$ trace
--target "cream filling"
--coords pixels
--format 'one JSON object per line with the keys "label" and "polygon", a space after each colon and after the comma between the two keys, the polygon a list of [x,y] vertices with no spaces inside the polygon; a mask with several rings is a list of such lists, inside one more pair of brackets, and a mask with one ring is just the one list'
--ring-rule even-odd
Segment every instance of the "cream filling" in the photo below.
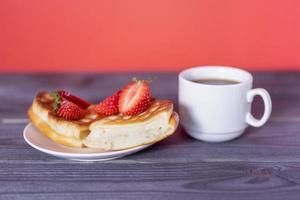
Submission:
{"label": "cream filling", "polygon": [[168,132],[170,115],[168,112],[161,113],[150,121],[142,122],[137,124],[117,125],[106,125],[98,126],[93,128],[88,136],[83,142],[87,147],[101,148],[106,150],[115,149],[124,149],[141,145],[150,143],[155,141],[166,133]]}

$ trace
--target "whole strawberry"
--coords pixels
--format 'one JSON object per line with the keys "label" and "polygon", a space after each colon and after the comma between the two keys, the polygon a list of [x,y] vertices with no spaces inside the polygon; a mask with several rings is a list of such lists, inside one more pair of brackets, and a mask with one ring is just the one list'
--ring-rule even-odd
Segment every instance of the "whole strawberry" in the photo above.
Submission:
{"label": "whole strawberry", "polygon": [[105,99],[96,106],[94,110],[98,114],[109,116],[118,114],[119,112],[118,107],[119,97],[120,91],[117,92],[110,96]]}
{"label": "whole strawberry", "polygon": [[87,109],[91,104],[88,102],[74,95],[67,91],[63,90],[59,90],[58,93],[60,96],[70,101],[84,109]]}
{"label": "whole strawberry", "polygon": [[58,116],[68,120],[77,120],[83,118],[84,116],[85,111],[82,108],[66,99],[63,98],[57,111]]}
{"label": "whole strawberry", "polygon": [[[80,99],[80,98],[74,96],[69,93],[62,93],[62,91],[56,91],[51,93],[51,94],[54,98],[54,102],[53,107],[54,110],[58,116],[68,120],[77,120],[83,118],[85,114],[85,109],[83,108],[87,108],[87,104],[89,104],[86,102],[85,106],[81,103],[86,101]],[[70,97],[71,96],[73,98],[66,98],[66,96]]]}
{"label": "whole strawberry", "polygon": [[146,110],[150,105],[152,100],[151,91],[149,85],[149,81],[144,80],[140,80],[134,79],[133,81],[124,88],[122,90],[120,94],[119,103],[118,107],[121,114],[130,116],[137,115],[142,112]]}

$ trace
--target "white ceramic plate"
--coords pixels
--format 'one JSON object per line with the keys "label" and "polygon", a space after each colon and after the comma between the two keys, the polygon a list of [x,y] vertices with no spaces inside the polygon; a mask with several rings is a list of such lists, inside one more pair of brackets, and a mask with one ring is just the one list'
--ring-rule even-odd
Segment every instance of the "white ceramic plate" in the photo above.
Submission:
{"label": "white ceramic plate", "polygon": [[151,144],[141,146],[129,149],[117,151],[112,151],[108,152],[100,149],[90,148],[74,148],[65,146],[58,144],[53,141],[49,139],[38,131],[30,122],[24,129],[23,134],[25,140],[29,145],[38,150],[51,155],[62,158],[74,160],[79,161],[101,161],[114,159],[126,156],[134,153],[144,149],[150,146]]}

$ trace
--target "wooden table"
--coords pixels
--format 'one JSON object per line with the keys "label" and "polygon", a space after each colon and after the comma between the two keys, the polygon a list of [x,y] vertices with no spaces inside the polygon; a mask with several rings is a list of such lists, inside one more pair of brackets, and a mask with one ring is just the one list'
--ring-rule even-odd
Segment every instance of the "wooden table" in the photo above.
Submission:
{"label": "wooden table", "polygon": [[[177,73],[126,73],[104,74],[5,74],[0,74],[0,131],[0,199],[92,199],[225,199],[268,199],[277,200],[300,199],[300,72],[261,72],[254,73],[255,87],[263,87],[270,92],[273,102],[273,112],[270,121],[261,128],[248,128],[246,132],[242,137],[230,142],[217,144],[210,144],[197,141],[187,136],[180,126],[175,135],[143,151],[121,159],[102,162],[78,162],[60,159],[35,150],[25,143],[22,136],[23,129],[27,122],[26,117],[26,111],[37,91],[64,88],[82,96],[95,103],[124,85],[134,76],[144,78],[155,76],[158,78],[152,86],[154,95],[159,98],[165,98],[173,100],[177,110]],[[254,108],[254,113],[259,114],[263,106],[258,100]]]}

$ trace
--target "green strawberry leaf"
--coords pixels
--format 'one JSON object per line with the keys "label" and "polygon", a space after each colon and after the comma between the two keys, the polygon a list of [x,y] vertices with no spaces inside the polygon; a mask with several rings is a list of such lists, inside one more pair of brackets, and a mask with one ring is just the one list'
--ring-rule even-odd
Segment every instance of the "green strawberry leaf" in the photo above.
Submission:
{"label": "green strawberry leaf", "polygon": [[53,98],[54,96],[54,99],[53,108],[55,112],[58,110],[61,99],[60,95],[59,95],[58,91],[53,91],[55,92],[51,92],[50,94]]}

